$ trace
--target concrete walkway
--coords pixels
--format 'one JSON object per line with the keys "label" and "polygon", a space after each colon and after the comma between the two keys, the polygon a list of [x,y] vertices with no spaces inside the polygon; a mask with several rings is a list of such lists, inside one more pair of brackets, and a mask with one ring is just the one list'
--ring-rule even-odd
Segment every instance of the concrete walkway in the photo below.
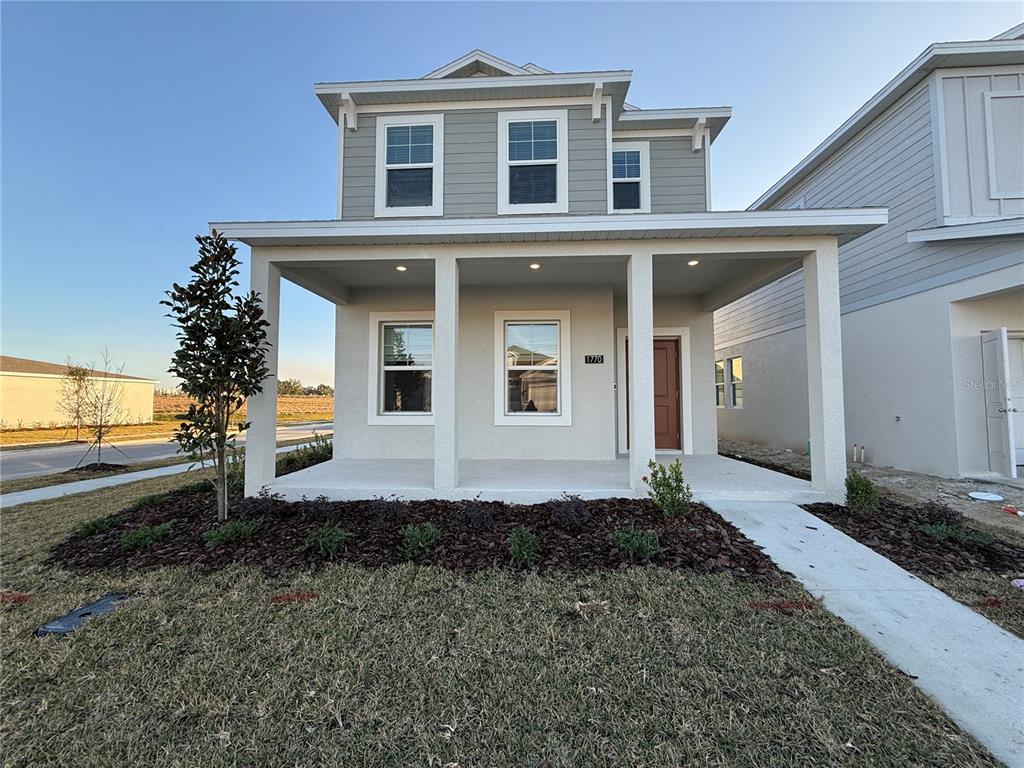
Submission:
{"label": "concrete walkway", "polygon": [[896,667],[916,678],[915,683],[967,731],[1010,767],[1024,766],[1024,642],[791,502],[713,502],[709,505],[759,545],[783,569],[794,574],[815,597],[822,598],[828,608],[856,629]]}
{"label": "concrete walkway", "polygon": [[[0,495],[0,508],[6,508],[21,504],[57,498],[64,496],[127,484],[133,482],[183,473],[197,465],[187,462],[179,464],[139,471],[42,487],[34,489]],[[276,453],[281,454],[301,447],[306,444],[296,444],[278,448]]]}

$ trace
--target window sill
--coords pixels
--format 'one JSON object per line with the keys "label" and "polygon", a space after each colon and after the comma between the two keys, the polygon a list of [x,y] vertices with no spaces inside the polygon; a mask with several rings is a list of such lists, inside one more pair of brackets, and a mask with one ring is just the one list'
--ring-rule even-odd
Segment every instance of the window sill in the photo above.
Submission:
{"label": "window sill", "polygon": [[521,215],[563,213],[568,213],[568,207],[567,203],[559,203],[524,204],[512,204],[498,205],[497,210],[497,215],[512,215],[519,214]]}
{"label": "window sill", "polygon": [[494,422],[495,426],[514,426],[539,427],[572,426],[571,416],[567,414],[561,415],[510,415],[496,416]]}

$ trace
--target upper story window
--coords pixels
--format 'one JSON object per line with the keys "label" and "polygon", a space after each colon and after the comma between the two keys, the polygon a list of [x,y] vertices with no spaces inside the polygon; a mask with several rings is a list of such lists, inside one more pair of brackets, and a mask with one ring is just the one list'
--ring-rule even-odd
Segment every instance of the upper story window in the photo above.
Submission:
{"label": "upper story window", "polygon": [[568,167],[567,110],[499,112],[498,194],[497,213],[568,213]]}
{"label": "upper story window", "polygon": [[396,216],[437,216],[443,214],[443,115],[404,115],[400,116],[381,116],[377,118],[377,137],[375,207],[375,215],[379,217]]}
{"label": "upper story window", "polygon": [[609,212],[650,212],[650,187],[649,142],[618,142],[613,144],[611,160],[609,164],[610,179]]}

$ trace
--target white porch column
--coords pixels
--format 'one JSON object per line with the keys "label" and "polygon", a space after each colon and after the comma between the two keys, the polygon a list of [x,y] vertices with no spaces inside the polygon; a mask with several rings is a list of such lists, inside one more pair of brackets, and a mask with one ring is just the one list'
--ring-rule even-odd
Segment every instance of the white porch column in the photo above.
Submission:
{"label": "white porch column", "polygon": [[654,376],[653,339],[654,334],[653,311],[653,256],[648,253],[633,253],[628,262],[628,278],[627,301],[628,305],[629,409],[629,453],[631,486],[635,491],[645,487],[642,478],[648,471],[648,462],[655,458]]}
{"label": "white porch column", "polygon": [[812,486],[826,493],[831,500],[841,502],[845,494],[844,484],[847,470],[846,459],[838,254],[837,240],[829,237],[803,259],[807,355],[809,415]]}
{"label": "white porch column", "polygon": [[247,418],[251,424],[246,436],[245,473],[245,496],[254,496],[274,479],[276,472],[276,418],[278,362],[280,283],[281,275],[279,267],[263,257],[254,249],[252,253],[250,288],[259,294],[263,302],[264,318],[269,324],[266,329],[269,348],[266,354],[266,361],[270,374],[263,384],[263,392],[248,399]]}
{"label": "white porch column", "polygon": [[459,328],[459,278],[458,263],[454,255],[442,255],[435,258],[435,296],[434,349],[431,396],[434,419],[434,488],[439,489],[454,489],[458,484],[457,386],[457,360]]}

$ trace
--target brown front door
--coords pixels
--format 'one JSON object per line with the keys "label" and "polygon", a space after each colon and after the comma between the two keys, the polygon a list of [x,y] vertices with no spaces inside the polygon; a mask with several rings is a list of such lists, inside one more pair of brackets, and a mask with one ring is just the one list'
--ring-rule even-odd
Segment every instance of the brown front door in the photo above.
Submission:
{"label": "brown front door", "polygon": [[656,449],[680,449],[679,368],[679,339],[654,339],[654,404]]}

